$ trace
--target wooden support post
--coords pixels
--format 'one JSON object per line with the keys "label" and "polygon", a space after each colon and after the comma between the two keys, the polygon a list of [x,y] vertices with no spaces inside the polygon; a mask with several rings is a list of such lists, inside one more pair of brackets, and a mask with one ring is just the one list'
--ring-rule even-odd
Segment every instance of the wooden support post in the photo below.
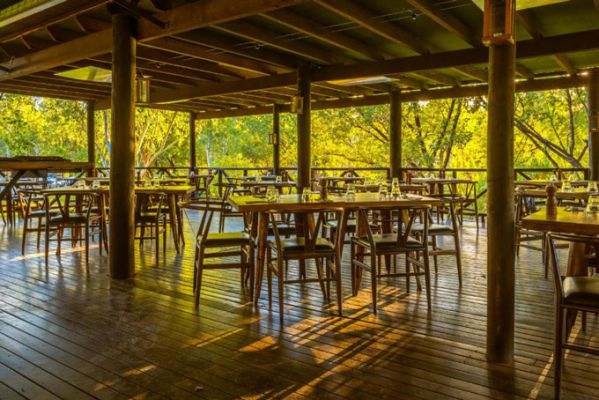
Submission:
{"label": "wooden support post", "polygon": [[590,180],[599,180],[599,69],[595,68],[590,71],[588,86],[588,97],[589,119],[589,160]]}
{"label": "wooden support post", "polygon": [[310,68],[306,65],[298,68],[298,94],[301,98],[301,104],[300,109],[297,115],[297,132],[298,136],[297,151],[297,183],[298,191],[311,186],[311,99]]}
{"label": "wooden support post", "polygon": [[112,102],[110,173],[110,267],[111,278],[124,279],[131,277],[134,273],[135,266],[134,247],[135,228],[134,219],[134,189],[135,135],[134,131],[136,46],[134,19],[127,15],[118,13],[112,16],[113,39],[112,66]]}
{"label": "wooden support post", "polygon": [[400,179],[402,178],[402,135],[401,130],[402,112],[401,108],[402,104],[399,91],[392,91],[390,94],[390,129],[389,134],[390,156],[390,172],[392,178],[396,177]]}
{"label": "wooden support post", "polygon": [[280,112],[280,108],[281,108],[279,104],[273,104],[273,129],[271,138],[273,149],[273,175],[280,175]]}
{"label": "wooden support post", "polygon": [[96,155],[95,150],[95,109],[93,100],[86,103],[86,116],[87,144],[87,161],[94,164],[94,168],[88,169],[88,176],[95,176],[96,173],[95,166]]}
{"label": "wooden support post", "polygon": [[196,119],[196,114],[193,112],[189,112],[189,123],[190,143],[189,141],[190,149],[190,172],[195,172],[197,166],[196,153],[196,127],[195,123]]}
{"label": "wooden support post", "polygon": [[[491,362],[508,363],[512,361],[514,342],[515,249],[514,242],[514,204],[513,129],[515,86],[515,44],[491,44],[489,50],[489,68],[487,162],[488,185],[487,204],[488,221],[487,226],[487,249],[487,359]],[[491,15],[492,19],[499,27],[504,25],[505,15]]]}

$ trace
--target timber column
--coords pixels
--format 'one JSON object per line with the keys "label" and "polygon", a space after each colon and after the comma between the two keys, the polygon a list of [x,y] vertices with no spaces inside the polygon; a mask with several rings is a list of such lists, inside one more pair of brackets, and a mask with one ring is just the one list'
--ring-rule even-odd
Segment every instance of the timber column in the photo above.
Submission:
{"label": "timber column", "polygon": [[134,187],[135,137],[134,126],[135,104],[135,79],[136,55],[135,20],[127,15],[118,12],[112,15],[113,42],[112,63],[112,91],[111,96],[112,118],[111,122],[110,187],[110,269],[111,277],[119,279],[125,279],[133,276],[135,268],[134,243],[135,230],[134,219]]}
{"label": "timber column", "polygon": [[280,175],[280,105],[274,103],[273,108],[273,119],[272,121],[273,125],[272,130],[273,162],[273,175]]}
{"label": "timber column", "polygon": [[86,104],[86,119],[87,141],[87,161],[94,164],[94,167],[88,170],[88,176],[95,176],[95,159],[96,161],[95,150],[95,106],[93,101],[88,101]]}
{"label": "timber column", "polygon": [[195,123],[196,119],[196,114],[193,112],[189,112],[189,123],[190,143],[189,141],[190,149],[190,171],[195,172],[197,166],[196,155],[196,127]]}
{"label": "timber column", "polygon": [[[513,129],[515,86],[515,46],[513,41],[494,42],[492,39],[489,49],[488,119],[487,140],[487,165],[488,183],[487,206],[488,217],[487,228],[488,235],[487,248],[487,358],[490,362],[509,363],[513,360],[514,337],[514,306],[515,264],[513,195],[514,181],[513,152]],[[505,13],[505,1],[497,0],[495,6],[490,10],[485,9],[485,13],[490,13],[492,32],[503,31],[506,18],[514,18],[513,11]]]}
{"label": "timber column", "polygon": [[298,94],[301,98],[301,105],[297,115],[297,132],[298,136],[297,151],[297,164],[298,169],[297,178],[297,187],[300,194],[302,189],[311,186],[311,98],[310,69],[308,65],[298,68]]}
{"label": "timber column", "polygon": [[588,92],[589,124],[589,158],[590,180],[599,180],[599,69],[595,68],[590,71],[588,86]]}
{"label": "timber column", "polygon": [[401,109],[402,105],[399,91],[392,91],[390,94],[390,129],[389,133],[390,155],[390,174],[391,178],[398,177],[401,181],[402,175],[402,134],[401,129],[402,115],[402,111]]}

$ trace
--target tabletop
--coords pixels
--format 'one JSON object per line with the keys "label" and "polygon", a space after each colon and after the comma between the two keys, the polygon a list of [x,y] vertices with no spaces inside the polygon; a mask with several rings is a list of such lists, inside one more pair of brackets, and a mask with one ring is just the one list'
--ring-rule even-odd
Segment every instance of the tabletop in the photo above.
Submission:
{"label": "tabletop", "polygon": [[433,184],[455,184],[476,183],[476,181],[467,179],[455,178],[413,178],[410,180],[414,183]]}
{"label": "tabletop", "polygon": [[[556,191],[556,198],[561,199],[576,199],[587,200],[591,192],[584,190],[576,190],[572,191]],[[531,188],[527,189],[516,189],[516,193],[528,197],[534,197],[545,198],[547,197],[547,193],[545,189],[534,189]]]}
{"label": "tabletop", "polygon": [[307,202],[302,200],[302,196],[298,194],[287,195],[283,195],[275,202],[267,202],[264,197],[252,196],[233,196],[229,199],[229,203],[237,210],[242,212],[275,210],[280,211],[315,211],[336,208],[359,208],[363,207],[380,208],[409,207],[417,207],[425,205],[440,205],[441,201],[437,199],[418,195],[408,194],[403,197],[397,198],[389,197],[385,199],[380,199],[378,193],[357,193],[353,199],[348,198],[344,195],[338,195],[330,194],[327,200],[314,199]]}
{"label": "tabletop", "polygon": [[[174,185],[172,186],[136,186],[135,191],[162,193],[171,194],[187,194],[192,192],[195,188],[189,185]],[[61,192],[62,193],[101,193],[108,192],[109,188],[106,186],[102,186],[95,188],[88,186],[81,186],[77,187],[73,186],[67,186],[65,187],[50,188],[41,190],[40,192],[45,193]]]}
{"label": "tabletop", "polygon": [[527,216],[520,220],[523,228],[539,231],[565,233],[588,235],[599,235],[599,213],[588,213],[584,211],[570,211],[562,207],[558,207],[558,213],[554,216],[548,216],[545,210],[541,210]]}

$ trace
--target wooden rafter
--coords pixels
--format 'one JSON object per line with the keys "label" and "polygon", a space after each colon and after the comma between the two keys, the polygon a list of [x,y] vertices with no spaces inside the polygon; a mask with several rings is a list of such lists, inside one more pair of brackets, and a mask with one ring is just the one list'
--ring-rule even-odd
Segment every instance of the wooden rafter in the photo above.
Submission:
{"label": "wooden rafter", "polygon": [[[161,29],[144,20],[140,20],[137,27],[138,41],[145,42],[210,25],[233,20],[257,13],[267,12],[280,8],[301,3],[306,0],[247,0],[234,2],[227,0],[202,0],[188,4],[154,15],[168,25],[166,29]],[[2,67],[8,68],[10,72],[0,72],[0,81],[15,78],[86,58],[92,57],[110,52],[112,47],[112,29],[109,28],[38,52],[14,59],[10,64],[3,62]]]}

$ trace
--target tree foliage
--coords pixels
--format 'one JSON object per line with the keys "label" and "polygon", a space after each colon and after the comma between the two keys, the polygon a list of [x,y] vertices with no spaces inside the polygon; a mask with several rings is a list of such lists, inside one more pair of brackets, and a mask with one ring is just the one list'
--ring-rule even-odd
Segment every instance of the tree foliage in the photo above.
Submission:
{"label": "tree foliage", "polygon": [[[487,104],[483,97],[402,104],[402,136],[404,166],[458,168],[484,168],[486,164],[486,136]],[[585,91],[580,89],[518,94],[515,115],[515,162],[517,167],[583,167],[587,165],[587,126],[588,114]],[[75,160],[86,159],[85,105],[78,102],[4,94],[0,94],[0,154],[4,156],[27,155],[56,155]],[[312,158],[314,167],[386,167],[389,162],[388,106],[369,107],[314,111],[312,119]],[[198,165],[230,167],[267,167],[272,165],[272,149],[268,139],[272,129],[272,116],[265,115],[196,121]],[[189,165],[189,117],[187,113],[139,108],[136,113],[136,166],[160,166]],[[281,117],[281,165],[291,167],[296,165],[297,138],[295,116],[284,113]],[[98,111],[96,115],[96,133],[97,165],[109,166],[110,140],[110,111]]]}

